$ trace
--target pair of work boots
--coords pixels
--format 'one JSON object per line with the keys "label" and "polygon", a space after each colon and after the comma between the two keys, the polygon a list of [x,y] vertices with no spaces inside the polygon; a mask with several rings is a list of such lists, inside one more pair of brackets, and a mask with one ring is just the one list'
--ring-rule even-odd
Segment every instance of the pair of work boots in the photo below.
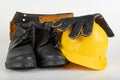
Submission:
{"label": "pair of work boots", "polygon": [[[5,64],[6,68],[11,69],[23,69],[27,68],[44,67],[55,67],[62,66],[68,64],[68,62],[64,56],[63,56],[61,51],[60,50],[58,35],[58,33],[50,26],[52,26],[52,22],[46,22],[51,18],[49,18],[46,20],[45,19],[40,22],[39,19],[39,18],[41,19],[40,15],[41,16],[46,16],[44,15],[27,14],[23,13],[17,12],[14,17],[12,21],[11,20],[10,29],[11,29],[10,34],[10,38],[11,40],[8,52],[7,58]],[[53,19],[56,20],[56,18]],[[59,16],[58,18],[60,18]]]}

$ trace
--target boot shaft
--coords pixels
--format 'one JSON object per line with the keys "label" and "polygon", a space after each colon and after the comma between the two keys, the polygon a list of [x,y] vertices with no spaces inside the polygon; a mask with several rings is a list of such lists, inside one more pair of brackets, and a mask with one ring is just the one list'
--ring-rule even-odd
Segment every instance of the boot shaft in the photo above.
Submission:
{"label": "boot shaft", "polygon": [[48,22],[41,24],[37,27],[35,29],[35,37],[36,35],[35,40],[36,38],[35,43],[36,48],[39,47],[43,46],[47,44],[52,43],[54,46],[59,45],[59,40],[57,34],[58,33],[54,30],[55,29],[50,26],[52,26],[52,22]]}

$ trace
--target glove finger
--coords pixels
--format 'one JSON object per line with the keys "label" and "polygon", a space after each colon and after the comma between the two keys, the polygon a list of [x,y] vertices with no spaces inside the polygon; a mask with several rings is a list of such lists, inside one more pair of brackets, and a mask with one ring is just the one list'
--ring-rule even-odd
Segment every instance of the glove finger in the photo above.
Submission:
{"label": "glove finger", "polygon": [[64,31],[68,29],[69,29],[72,24],[68,23],[64,23],[56,29],[60,30],[58,31]]}
{"label": "glove finger", "polygon": [[82,30],[81,33],[83,36],[89,36],[92,32],[94,20],[94,16],[93,15],[89,15],[87,18]]}
{"label": "glove finger", "polygon": [[54,23],[53,23],[52,27],[59,27],[61,24],[62,26],[62,24],[64,21],[64,19],[61,19],[59,20]]}
{"label": "glove finger", "polygon": [[85,21],[78,21],[80,22],[76,22],[73,26],[71,33],[69,35],[70,38],[74,39],[78,37],[79,36],[83,26],[84,22]]}
{"label": "glove finger", "polygon": [[106,33],[108,37],[113,37],[114,35],[113,31],[111,29],[107,23],[102,15],[98,14],[96,15],[98,15],[95,19],[96,23],[98,23]]}

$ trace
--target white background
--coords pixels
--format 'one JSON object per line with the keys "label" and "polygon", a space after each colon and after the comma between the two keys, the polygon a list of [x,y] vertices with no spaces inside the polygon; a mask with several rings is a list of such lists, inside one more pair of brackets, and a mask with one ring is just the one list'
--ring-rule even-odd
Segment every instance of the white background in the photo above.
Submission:
{"label": "white background", "polygon": [[[0,80],[120,80],[120,36],[120,0],[0,0]],[[40,69],[24,70],[20,70],[18,71],[5,69],[4,64],[6,57],[9,44],[9,23],[10,21],[13,17],[16,11],[27,12],[27,13],[50,14],[61,13],[70,12],[74,12],[75,17],[76,16],[79,16],[94,13],[102,13],[109,24],[111,28],[114,32],[115,33],[115,37],[113,38],[109,38],[109,45],[107,53],[107,57],[108,63],[106,69],[101,71],[91,71],[80,69]]]}

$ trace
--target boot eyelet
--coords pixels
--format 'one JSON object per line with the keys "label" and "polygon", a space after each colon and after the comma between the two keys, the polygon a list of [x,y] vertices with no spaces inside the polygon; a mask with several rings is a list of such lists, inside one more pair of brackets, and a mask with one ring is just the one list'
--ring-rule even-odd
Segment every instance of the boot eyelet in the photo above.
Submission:
{"label": "boot eyelet", "polygon": [[26,17],[28,15],[25,14],[22,16]]}
{"label": "boot eyelet", "polygon": [[27,19],[23,18],[22,21],[25,22],[26,20]]}

